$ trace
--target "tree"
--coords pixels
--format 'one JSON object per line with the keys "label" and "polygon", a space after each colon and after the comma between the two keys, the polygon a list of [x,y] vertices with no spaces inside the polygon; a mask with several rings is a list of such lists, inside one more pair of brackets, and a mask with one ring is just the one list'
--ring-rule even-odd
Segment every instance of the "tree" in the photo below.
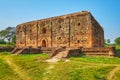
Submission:
{"label": "tree", "polygon": [[[8,42],[9,42],[9,45],[11,41],[12,43],[15,42],[16,39],[15,38],[16,32],[15,27],[9,27],[11,26],[7,27],[5,30],[1,30],[0,33],[0,39],[5,41]],[[12,40],[13,39],[15,40]]]}
{"label": "tree", "polygon": [[5,30],[1,30],[0,33],[0,40],[4,42],[4,38],[6,35],[7,31]]}
{"label": "tree", "polygon": [[12,37],[12,43],[15,44],[16,42],[16,35],[15,33]]}
{"label": "tree", "polygon": [[6,43],[2,38],[0,41],[0,44],[6,44]]}
{"label": "tree", "polygon": [[4,37],[6,35],[7,31],[6,30],[2,30],[1,32],[0,30],[0,37]]}
{"label": "tree", "polygon": [[120,37],[119,37],[115,39],[115,44],[120,45]]}
{"label": "tree", "polygon": [[107,43],[109,44],[110,43],[110,39],[107,39]]}

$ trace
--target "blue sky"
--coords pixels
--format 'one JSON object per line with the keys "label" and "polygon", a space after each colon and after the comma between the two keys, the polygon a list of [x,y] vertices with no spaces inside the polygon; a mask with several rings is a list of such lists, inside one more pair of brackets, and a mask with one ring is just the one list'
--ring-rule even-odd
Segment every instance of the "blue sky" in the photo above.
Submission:
{"label": "blue sky", "polygon": [[34,20],[38,20],[44,18],[56,16],[77,12],[84,10],[90,11],[92,14],[104,29],[105,38],[111,40],[111,42],[113,42],[115,38],[120,36],[120,28],[119,30],[120,24],[120,0],[0,0],[0,30],[4,29],[9,26],[14,26],[14,28],[17,24],[21,24],[21,23],[30,21]]}

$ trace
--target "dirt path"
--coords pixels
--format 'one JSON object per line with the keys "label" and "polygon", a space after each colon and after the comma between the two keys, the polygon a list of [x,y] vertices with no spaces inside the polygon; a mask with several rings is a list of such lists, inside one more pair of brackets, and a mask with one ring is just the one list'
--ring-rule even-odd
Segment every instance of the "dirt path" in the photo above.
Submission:
{"label": "dirt path", "polygon": [[108,80],[117,80],[115,78],[115,74],[120,68],[120,66],[117,66],[109,72],[106,77],[107,79]]}
{"label": "dirt path", "polygon": [[13,68],[13,71],[17,73],[20,77],[22,80],[33,80],[31,78],[27,76],[27,73],[26,73],[22,70],[18,67],[20,66],[18,66],[13,62],[12,58],[11,58],[7,56],[4,58],[5,60],[11,68],[12,70]]}
{"label": "dirt path", "polygon": [[60,59],[56,58],[50,58],[52,59],[48,59],[45,61],[50,63],[51,62],[52,63],[60,61]]}
{"label": "dirt path", "polygon": [[49,80],[49,77],[45,77],[49,75],[48,74],[50,75],[52,73],[52,69],[56,66],[55,65],[54,63],[50,63],[48,67],[46,69],[45,67],[45,72],[43,73],[44,77],[43,76],[42,80]]}

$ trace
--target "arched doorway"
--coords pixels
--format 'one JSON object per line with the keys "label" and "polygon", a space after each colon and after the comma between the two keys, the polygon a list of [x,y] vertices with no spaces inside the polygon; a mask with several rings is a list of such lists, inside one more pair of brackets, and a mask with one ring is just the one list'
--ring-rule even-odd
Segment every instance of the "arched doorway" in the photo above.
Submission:
{"label": "arched doorway", "polygon": [[46,47],[46,41],[44,40],[42,40],[42,47]]}

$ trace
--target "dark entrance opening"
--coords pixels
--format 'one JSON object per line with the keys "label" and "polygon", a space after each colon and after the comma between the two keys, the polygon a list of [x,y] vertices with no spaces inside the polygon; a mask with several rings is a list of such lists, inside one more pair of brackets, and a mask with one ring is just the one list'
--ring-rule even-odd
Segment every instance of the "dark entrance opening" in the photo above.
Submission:
{"label": "dark entrance opening", "polygon": [[46,47],[46,41],[44,40],[42,40],[42,47]]}

